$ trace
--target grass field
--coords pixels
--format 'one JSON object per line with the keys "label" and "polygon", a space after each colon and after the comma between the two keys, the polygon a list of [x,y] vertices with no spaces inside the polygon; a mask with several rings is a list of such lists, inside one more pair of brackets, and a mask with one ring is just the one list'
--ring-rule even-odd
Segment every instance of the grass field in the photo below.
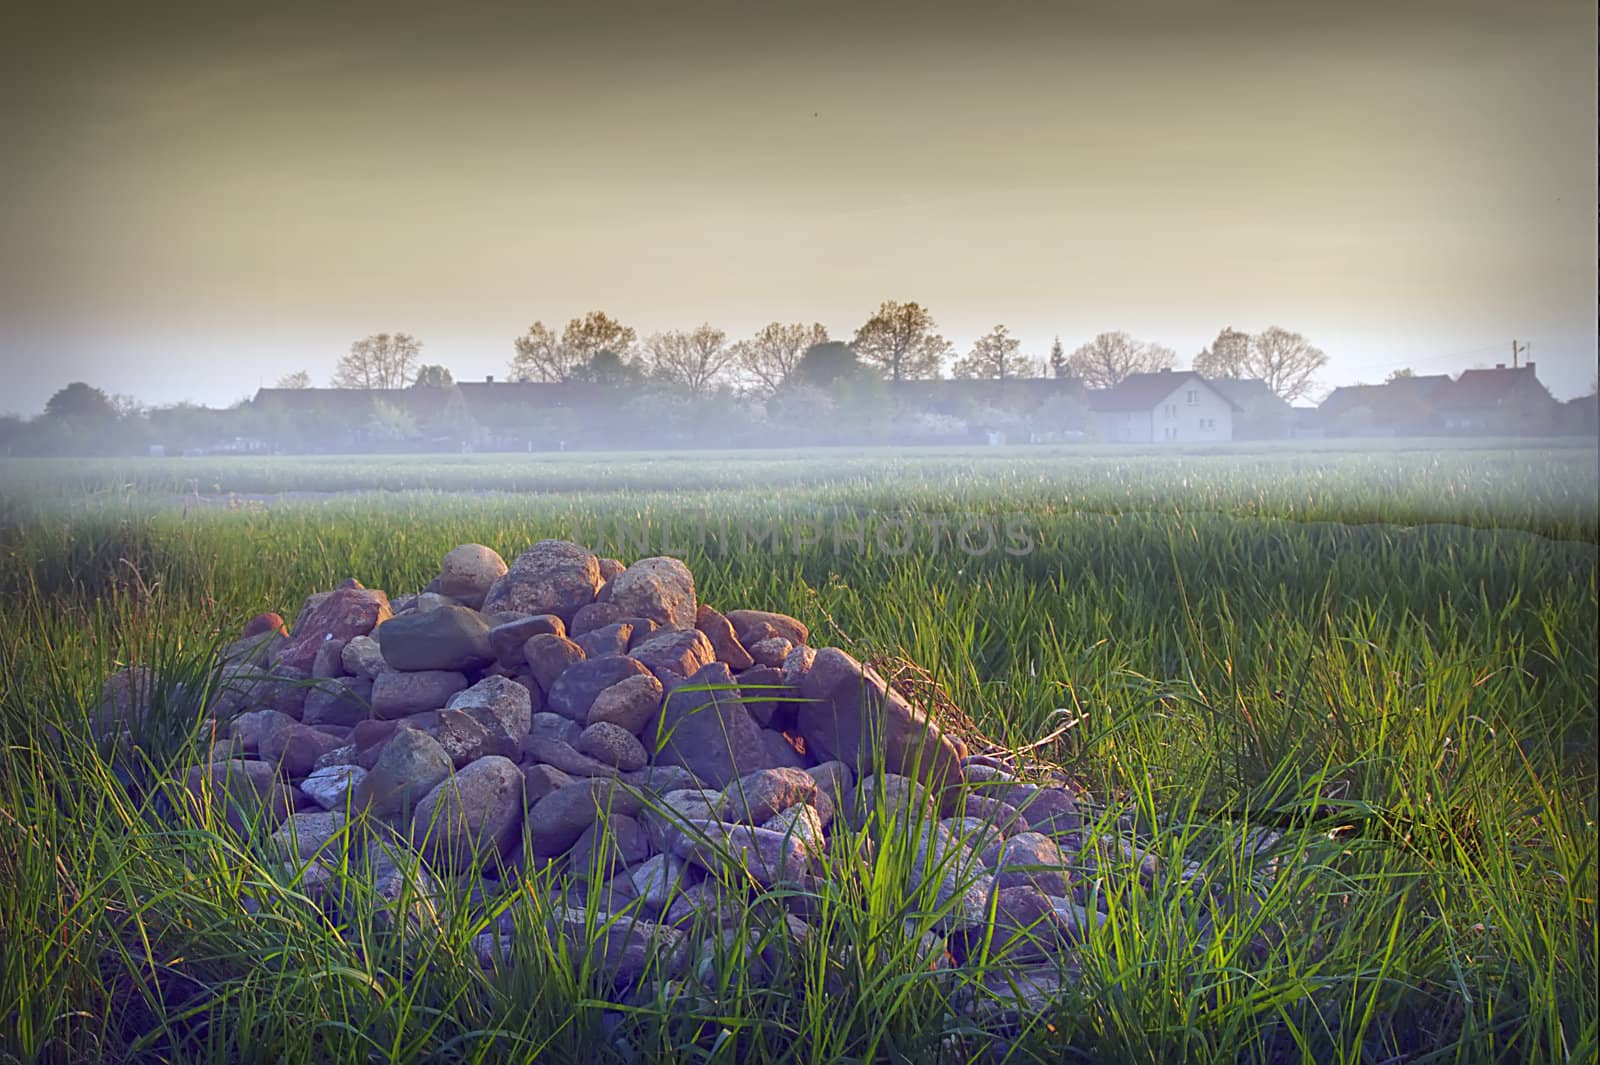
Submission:
{"label": "grass field", "polygon": [[[737,979],[695,1000],[662,993],[615,1014],[532,932],[510,978],[482,974],[470,948],[484,921],[463,907],[423,942],[373,927],[343,937],[299,901],[255,846],[202,819],[168,811],[155,781],[197,758],[196,721],[181,714],[130,768],[78,738],[105,673],[134,660],[197,680],[214,645],[263,608],[291,615],[303,597],[350,576],[395,595],[422,587],[450,546],[476,540],[510,557],[541,537],[577,538],[629,558],[670,546],[691,564],[705,602],[787,611],[813,626],[815,644],[901,655],[925,667],[989,737],[1014,747],[1060,732],[1040,750],[1138,827],[1167,865],[1229,851],[1260,821],[1312,805],[1340,816],[1284,829],[1288,868],[1249,918],[1202,940],[1182,907],[1136,891],[1113,893],[1110,922],[1082,945],[1075,990],[996,1047],[1008,1060],[1454,1062],[1594,1059],[1597,1052],[1597,615],[1600,611],[1600,476],[1593,447],[1411,446],[1375,451],[1330,443],[1172,455],[1086,449],[764,454],[352,457],[0,463],[0,730],[0,1060],[592,1060],[934,1060],[977,1044],[947,1010],[953,976],[927,972],[904,950],[892,884],[868,884],[832,914],[860,940],[852,959],[803,958],[780,988]],[[1013,522],[1024,534],[1011,551],[963,549],[958,532]],[[913,534],[909,550],[878,538],[888,522]]]}

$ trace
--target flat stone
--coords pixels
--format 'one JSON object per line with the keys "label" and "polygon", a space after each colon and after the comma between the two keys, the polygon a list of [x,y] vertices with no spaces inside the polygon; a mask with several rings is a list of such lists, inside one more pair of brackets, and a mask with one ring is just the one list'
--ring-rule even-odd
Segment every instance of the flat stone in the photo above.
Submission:
{"label": "flat stone", "polygon": [[600,692],[633,676],[645,675],[650,672],[645,665],[633,658],[622,656],[605,656],[576,662],[566,669],[554,683],[545,688],[547,709],[575,722],[587,722],[590,707]]}
{"label": "flat stone", "polygon": [[587,724],[604,723],[614,724],[637,736],[660,710],[664,693],[662,684],[652,674],[644,673],[628,677],[601,690],[592,701],[586,715]]}
{"label": "flat stone", "polygon": [[655,914],[659,914],[668,908],[674,899],[688,884],[688,868],[683,859],[671,854],[657,854],[627,870],[625,875],[645,907]]}
{"label": "flat stone", "polygon": [[574,783],[574,779],[568,774],[549,764],[539,764],[523,765],[525,806],[530,806],[551,792]]}
{"label": "flat stone", "polygon": [[425,612],[402,615],[386,621],[379,630],[379,643],[385,661],[391,669],[410,671],[439,670],[461,671],[478,669],[494,661],[494,653],[489,640],[490,624],[482,614],[465,606],[447,605]]}
{"label": "flat stone", "polygon": [[342,764],[315,769],[299,784],[300,790],[325,810],[343,809],[350,791],[367,775],[367,770],[352,764]]}
{"label": "flat stone", "polygon": [[523,795],[524,776],[516,764],[504,757],[490,754],[468,764],[436,785],[418,804],[411,822],[412,843],[434,865],[458,871],[503,858],[518,841],[524,810]]}
{"label": "flat stone", "polygon": [[413,672],[386,671],[374,680],[371,699],[373,716],[384,719],[394,719],[425,711],[443,708],[452,696],[467,687],[467,679],[460,671],[428,670]]}
{"label": "flat stone", "polygon": [[647,761],[646,752],[637,737],[621,726],[607,722],[598,722],[586,727],[574,746],[578,752],[623,772],[629,772],[643,768]]}
{"label": "flat stone", "polygon": [[547,634],[565,637],[568,632],[561,618],[551,614],[517,616],[491,626],[489,635],[491,648],[500,664],[515,669],[526,664],[524,649],[527,640],[534,636]]}

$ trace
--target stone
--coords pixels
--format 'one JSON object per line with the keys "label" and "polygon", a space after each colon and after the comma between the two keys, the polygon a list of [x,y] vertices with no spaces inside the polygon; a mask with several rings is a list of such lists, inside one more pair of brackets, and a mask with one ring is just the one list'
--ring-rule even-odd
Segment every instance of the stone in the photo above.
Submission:
{"label": "stone", "polygon": [[570,665],[553,684],[545,688],[547,709],[576,722],[586,722],[589,709],[600,692],[633,676],[646,675],[650,672],[645,665],[633,658],[622,656],[606,656],[598,658],[581,660]]}
{"label": "stone", "polygon": [[986,918],[988,897],[993,888],[993,877],[987,873],[968,847],[956,839],[942,823],[923,820],[908,828],[916,833],[915,853],[910,865],[909,889],[915,894],[930,884],[934,885],[930,912],[936,913],[935,926],[945,930],[978,923]]}
{"label": "stone", "polygon": [[761,735],[768,765],[775,767],[802,770],[807,766],[806,758],[795,745],[794,741],[788,734],[772,729],[763,729]]}
{"label": "stone", "polygon": [[243,832],[259,821],[271,829],[281,823],[294,807],[292,792],[273,767],[265,762],[231,759],[189,769],[185,782],[188,791],[200,804],[219,809],[235,832]]}
{"label": "stone", "polygon": [[371,679],[388,668],[377,640],[370,636],[355,636],[345,642],[341,651],[341,662],[345,672],[353,676]]}
{"label": "stone", "polygon": [[649,839],[645,829],[636,818],[614,813],[603,821],[597,821],[584,830],[569,852],[570,867],[575,874],[586,879],[607,879],[646,860],[650,853]]}
{"label": "stone", "polygon": [[467,687],[466,677],[459,671],[427,670],[414,672],[391,671],[383,673],[374,680],[371,698],[373,716],[384,719],[394,719],[425,711],[443,708],[453,695]]}
{"label": "stone", "polygon": [[618,559],[602,557],[598,559],[598,565],[601,577],[603,582],[609,582],[626,569],[626,565]]}
{"label": "stone", "polygon": [[553,635],[566,637],[567,630],[561,618],[551,614],[540,614],[528,616],[519,616],[491,626],[489,635],[491,648],[500,664],[513,669],[526,665],[524,647],[528,639],[536,635]]}
{"label": "stone", "polygon": [[370,716],[373,681],[365,676],[345,676],[339,678],[320,680],[305,693],[301,719],[308,725],[327,725],[352,726]]}
{"label": "stone", "polygon": [[770,888],[786,879],[802,875],[809,865],[810,855],[803,842],[794,834],[786,834],[741,824],[731,824],[715,821],[698,821],[672,834],[668,841],[667,851],[712,873],[725,872],[730,866],[749,875],[761,886]]}
{"label": "stone", "polygon": [[801,645],[793,648],[782,663],[783,683],[798,690],[804,678],[812,670],[817,652],[810,647]]}
{"label": "stone", "polygon": [[697,608],[694,626],[707,637],[716,659],[725,663],[735,672],[749,668],[754,662],[752,656],[739,641],[730,622],[725,616],[706,605],[700,604]]}
{"label": "stone", "polygon": [[372,861],[372,888],[378,904],[373,912],[374,922],[379,928],[388,929],[402,921],[409,930],[437,929],[439,922],[439,889],[427,871],[412,855],[379,850]]}
{"label": "stone", "polygon": [[656,849],[664,849],[675,834],[684,831],[697,822],[716,821],[721,799],[719,792],[708,792],[696,787],[659,792],[653,800],[644,805],[640,817]]}
{"label": "stone", "polygon": [[524,796],[525,806],[530,806],[551,792],[575,783],[571,776],[553,766],[541,763],[524,766],[522,770],[524,778]]}
{"label": "stone", "polygon": [[992,846],[998,846],[1006,837],[992,824],[974,817],[952,817],[944,819],[940,822],[950,835],[975,853],[979,853]]}
{"label": "stone", "polygon": [[1059,787],[1038,787],[1031,785],[1013,785],[1002,797],[1025,817],[1033,830],[1054,836],[1074,836],[1082,831],[1085,821],[1071,792]]}
{"label": "stone", "polygon": [[703,633],[694,629],[673,629],[669,628],[652,636],[629,652],[630,657],[642,663],[665,685],[672,680],[692,675],[699,669],[716,661],[711,645]]}
{"label": "stone", "polygon": [[876,829],[880,815],[886,821],[892,821],[903,829],[927,818],[936,812],[936,804],[930,802],[926,790],[916,781],[898,774],[886,773],[865,778],[849,806],[852,826],[860,828],[871,824]]}
{"label": "stone", "polygon": [[758,825],[763,829],[787,835],[792,834],[801,841],[812,854],[821,855],[826,849],[825,827],[818,809],[813,805],[800,803],[781,811]]}
{"label": "stone", "polygon": [[353,637],[367,635],[392,617],[389,601],[383,591],[356,588],[342,588],[308,597],[293,626],[290,635],[278,654],[277,663],[308,672],[322,643],[330,639],[348,640]]}
{"label": "stone", "polygon": [[554,614],[569,622],[578,609],[592,602],[601,584],[597,559],[592,553],[579,545],[564,541],[542,540],[515,557],[504,575],[494,582],[486,594],[482,609],[486,611],[513,611],[524,614]]}
{"label": "stone", "polygon": [[488,676],[469,687],[450,696],[445,705],[446,710],[461,710],[488,728],[496,729],[507,738],[517,742],[530,731],[533,709],[531,693],[528,688],[512,679],[499,676]]}
{"label": "stone", "polygon": [[353,807],[369,810],[379,817],[409,816],[416,803],[452,773],[453,765],[448,754],[434,737],[416,729],[402,728],[385,745],[371,770],[355,787],[352,797]]}
{"label": "stone", "polygon": [[369,719],[353,725],[349,739],[351,743],[364,750],[385,742],[395,734],[400,725],[394,721]]}
{"label": "stone", "polygon": [[627,653],[633,632],[633,626],[627,622],[617,622],[578,635],[574,640],[584,651],[586,656],[591,658],[609,655],[621,655]]}
{"label": "stone", "polygon": [[643,807],[642,798],[607,779],[596,778],[577,782],[548,793],[527,810],[527,826],[534,856],[554,856],[567,852],[587,828],[603,816],[618,814],[633,817],[638,815]]}
{"label": "stone", "polygon": [[320,756],[345,744],[344,739],[291,720],[282,723],[268,732],[260,741],[259,750],[262,761],[279,767],[284,774],[296,778],[309,774]]}
{"label": "stone", "polygon": [[476,609],[481,607],[488,592],[495,582],[507,573],[508,567],[500,555],[492,549],[480,544],[461,544],[444,555],[438,580],[438,591]]}
{"label": "stone", "polygon": [[288,630],[283,618],[275,612],[262,612],[254,616],[246,623],[241,632],[241,639],[251,639],[269,635],[277,635],[288,636]]}
{"label": "stone", "polygon": [[826,797],[835,811],[849,808],[856,778],[853,769],[844,762],[835,760],[809,767],[805,772],[818,782],[818,794]]}
{"label": "stone", "polygon": [[495,656],[489,641],[490,626],[486,618],[475,610],[463,606],[447,605],[423,612],[395,617],[385,622],[379,631],[379,641],[383,657],[390,668],[405,671],[463,671],[479,669],[494,661]]}
{"label": "stone", "polygon": [[628,613],[651,619],[668,628],[692,629],[695,623],[697,603],[693,575],[682,561],[671,557],[658,556],[638,560],[610,581],[610,601]]}
{"label": "stone", "polygon": [[319,810],[314,812],[299,812],[289,816],[271,836],[271,845],[287,859],[303,862],[319,857],[333,864],[338,864],[338,857],[331,852],[337,845],[335,839],[343,830],[346,816],[340,811]]}
{"label": "stone", "polygon": [[662,684],[651,674],[645,673],[628,677],[601,690],[593,699],[586,714],[587,724],[607,723],[614,724],[637,736],[660,710],[664,693]]}
{"label": "stone", "polygon": [[238,741],[239,749],[246,753],[256,753],[267,735],[281,726],[297,724],[295,719],[272,708],[242,712],[232,720],[229,727],[229,735]]}
{"label": "stone", "polygon": [[647,761],[646,752],[636,736],[621,726],[607,722],[598,722],[586,727],[574,745],[578,752],[623,772],[629,772],[643,768]]}
{"label": "stone", "polygon": [[1071,889],[1067,860],[1053,839],[1041,833],[1024,832],[985,848],[981,860],[995,873],[997,886],[1001,889],[1026,886],[1050,896],[1067,896]]}
{"label": "stone", "polygon": [[577,750],[572,743],[537,731],[524,738],[522,745],[523,760],[552,765],[575,777],[595,777],[614,778],[620,774],[616,768]]}
{"label": "stone", "polygon": [[484,863],[494,863],[508,854],[518,839],[524,811],[523,795],[524,775],[515,763],[500,755],[488,755],[471,762],[437,784],[417,805],[411,821],[411,842],[432,865],[459,872]]}
{"label": "stone", "polygon": [[549,694],[565,670],[587,657],[583,648],[569,638],[548,633],[531,636],[524,645],[523,656],[530,673],[543,691]]}
{"label": "stone", "polygon": [[682,858],[671,854],[657,854],[627,870],[624,874],[645,907],[655,914],[660,914],[669,907],[675,898],[688,884],[688,866]]}
{"label": "stone", "polygon": [[498,722],[492,719],[493,729],[463,711],[447,709],[440,712],[431,727],[427,729],[451,758],[453,766],[458,770],[488,755],[509,758],[520,755],[520,741],[514,741],[498,727]]}
{"label": "stone", "polygon": [[318,648],[310,671],[311,677],[326,679],[336,678],[345,675],[342,656],[347,640],[331,639],[326,641]]}
{"label": "stone", "polygon": [[313,766],[313,772],[333,766],[356,766],[358,758],[358,749],[354,744],[347,742],[340,746],[327,752],[316,760]]}
{"label": "stone", "polygon": [[748,653],[753,662],[760,665],[781,669],[794,649],[794,645],[788,640],[782,637],[771,637],[758,641],[749,648]]}
{"label": "stone", "polygon": [[1001,834],[1007,837],[1030,831],[1031,827],[1028,822],[1014,807],[997,799],[977,794],[966,794],[952,802],[948,797],[951,793],[947,792],[946,811],[952,814],[973,818],[997,828]]}
{"label": "stone", "polygon": [[730,783],[723,789],[718,807],[718,819],[727,822],[759,825],[781,811],[798,804],[807,804],[815,799],[818,789],[816,780],[801,770],[788,768],[762,769],[746,775]]}
{"label": "stone", "polygon": [[585,605],[575,612],[567,632],[574,638],[619,622],[624,618],[625,612],[616,604],[609,602],[596,602]]}
{"label": "stone", "polygon": [[923,712],[913,707],[876,674],[836,647],[819,650],[811,669],[800,682],[800,693],[807,700],[797,706],[797,726],[809,751],[818,759],[839,759],[853,765],[859,772],[872,768],[880,757],[887,771],[913,777],[936,790],[961,779],[958,749]]}
{"label": "stone", "polygon": [[794,645],[803,645],[808,642],[810,633],[805,625],[791,616],[765,611],[745,609],[730,611],[727,616],[743,644],[748,648],[753,641],[746,638],[746,631],[763,625],[770,627],[777,636],[787,639]]}
{"label": "stone", "polygon": [[682,765],[707,784],[719,789],[743,775],[768,766],[767,753],[759,727],[744,708],[726,664],[718,662],[706,666],[668,692],[654,727],[647,726],[644,743],[655,764]]}
{"label": "stone", "polygon": [[343,809],[352,790],[369,772],[355,764],[339,764],[315,769],[299,784],[300,790],[325,810]]}
{"label": "stone", "polygon": [[795,717],[794,700],[799,693],[785,684],[782,669],[766,666],[755,666],[740,673],[736,679],[740,689],[740,697],[752,717],[765,728],[783,729],[792,726]]}
{"label": "stone", "polygon": [[672,791],[689,789],[698,790],[702,788],[701,782],[690,772],[681,766],[647,765],[643,769],[621,775],[623,783],[634,789],[651,796],[660,796]]}
{"label": "stone", "polygon": [[672,928],[624,915],[598,920],[591,926],[582,911],[564,908],[554,914],[555,931],[564,941],[570,954],[578,963],[603,976],[614,986],[631,986],[647,975],[670,978],[679,974],[685,964],[686,944],[682,933]]}

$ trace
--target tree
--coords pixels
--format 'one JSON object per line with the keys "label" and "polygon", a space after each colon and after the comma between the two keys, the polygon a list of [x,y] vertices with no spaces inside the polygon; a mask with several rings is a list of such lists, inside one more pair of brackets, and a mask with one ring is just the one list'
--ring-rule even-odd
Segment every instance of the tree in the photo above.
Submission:
{"label": "tree", "polygon": [[873,375],[873,371],[862,362],[849,344],[837,341],[827,341],[812,346],[803,354],[786,384],[798,386],[803,385],[826,390],[839,381],[848,382]]}
{"label": "tree", "polygon": [[863,361],[878,368],[891,380],[939,377],[942,361],[950,351],[950,343],[934,331],[935,324],[929,311],[914,302],[903,304],[887,300],[856,332],[851,346]]}
{"label": "tree", "polygon": [[279,389],[294,390],[310,388],[310,376],[307,370],[299,370],[288,374],[279,379],[276,386]]}
{"label": "tree", "polygon": [[819,323],[812,324],[771,322],[751,338],[734,345],[734,351],[739,364],[769,392],[777,390],[794,372],[803,356],[810,348],[829,341],[828,331]]}
{"label": "tree", "polygon": [[610,350],[625,360],[630,355],[637,338],[636,332],[600,311],[593,311],[581,319],[572,319],[563,331],[561,343],[573,360],[579,364],[587,362],[602,350]]}
{"label": "tree", "polygon": [[1408,367],[1403,367],[1395,370],[1390,373],[1386,379],[1386,383],[1392,383],[1398,380],[1412,378],[1416,377],[1415,371]]}
{"label": "tree", "polygon": [[526,334],[514,340],[515,355],[510,363],[510,376],[513,381],[535,381],[554,382],[570,379],[580,364],[552,330],[539,321],[535,321]]}
{"label": "tree", "polygon": [[1193,361],[1193,370],[1207,378],[1238,378],[1250,376],[1249,369],[1251,338],[1249,334],[1225,326],[1210,346],[1196,355]]}
{"label": "tree", "polygon": [[645,367],[638,358],[626,359],[611,349],[601,349],[585,362],[575,368],[568,379],[573,381],[589,383],[612,389],[625,389],[635,387],[643,383],[647,375]]}
{"label": "tree", "polygon": [[47,417],[60,419],[113,420],[117,417],[116,409],[104,391],[82,382],[72,382],[51,396],[46,404],[44,413]]}
{"label": "tree", "polygon": [[442,365],[424,364],[418,368],[413,387],[445,388],[454,385],[452,373]]}
{"label": "tree", "polygon": [[1051,376],[1058,379],[1068,376],[1067,358],[1059,336],[1055,336],[1049,352],[1048,363]]}
{"label": "tree", "polygon": [[990,333],[978,339],[969,354],[956,363],[952,371],[954,377],[973,379],[995,379],[1002,380],[1030,375],[1035,369],[1034,361],[1019,354],[1020,341],[1010,336],[1004,325],[997,325]]}
{"label": "tree", "polygon": [[406,387],[412,379],[422,344],[406,333],[379,333],[353,343],[348,354],[339,360],[332,382],[334,387],[365,389],[396,389]]}
{"label": "tree", "polygon": [[1112,388],[1133,374],[1151,372],[1170,367],[1176,357],[1174,352],[1162,346],[1137,340],[1120,331],[1100,334],[1074,351],[1067,359],[1067,365],[1072,374],[1091,388]]}
{"label": "tree", "polygon": [[736,356],[736,352],[727,345],[725,332],[706,323],[690,331],[671,331],[652,335],[645,344],[652,372],[659,378],[682,387],[692,396],[701,397],[713,391]]}
{"label": "tree", "polygon": [[1301,335],[1273,326],[1252,338],[1250,346],[1249,376],[1263,380],[1272,391],[1288,403],[1307,395],[1314,387],[1313,377],[1328,361],[1327,355],[1312,345]]}
{"label": "tree", "polygon": [[375,398],[372,402],[366,428],[371,437],[377,440],[396,442],[415,438],[419,431],[415,417],[407,410],[399,406]]}

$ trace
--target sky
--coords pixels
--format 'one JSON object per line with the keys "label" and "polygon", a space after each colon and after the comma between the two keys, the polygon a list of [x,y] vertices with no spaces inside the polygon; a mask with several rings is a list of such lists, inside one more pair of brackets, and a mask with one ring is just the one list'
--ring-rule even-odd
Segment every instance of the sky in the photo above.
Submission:
{"label": "sky", "polygon": [[599,308],[646,333],[710,322],[738,338],[773,320],[821,322],[844,340],[885,299],[922,302],[959,351],[1002,322],[1036,355],[1116,329],[1175,348],[1183,365],[1223,327],[1297,330],[1330,355],[1322,385],[1380,381],[1398,366],[1436,374],[1508,361],[1513,337],[1528,342],[1540,376],[1560,398],[1588,392],[1596,370],[1596,23],[1592,3],[1167,2],[920,4],[533,3],[485,5],[123,5],[9,16],[0,52],[0,410],[31,414],[73,379],[153,403],[227,404],[302,368],[323,385],[352,341],[379,331],[409,331],[460,380],[505,375],[514,339],[537,318],[554,325]]}

